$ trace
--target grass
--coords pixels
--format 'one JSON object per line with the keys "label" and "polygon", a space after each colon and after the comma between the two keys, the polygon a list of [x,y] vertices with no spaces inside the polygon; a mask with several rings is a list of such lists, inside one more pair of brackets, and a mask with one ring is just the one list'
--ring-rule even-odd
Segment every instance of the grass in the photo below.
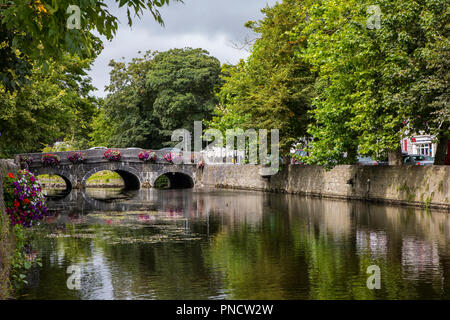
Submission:
{"label": "grass", "polygon": [[397,192],[398,192],[403,195],[404,194],[407,201],[410,202],[414,201],[415,195],[410,189],[409,186],[405,183],[404,182],[401,186],[397,187]]}
{"label": "grass", "polygon": [[124,182],[123,181],[119,174],[116,173],[111,171],[101,171],[91,176],[87,181],[87,185],[92,184],[109,184],[107,183],[116,184],[121,184]]}
{"label": "grass", "polygon": [[[91,176],[87,181],[87,185],[92,184],[108,184],[110,183],[115,185],[124,183],[119,174],[114,172],[105,170],[106,171],[101,171]],[[52,176],[44,174],[45,175],[39,175],[39,179],[41,183],[47,184],[60,184],[64,185],[65,184],[64,180],[60,177],[55,175]]]}
{"label": "grass", "polygon": [[60,177],[55,175],[51,175],[43,174],[44,175],[39,175],[38,178],[41,183],[48,184],[65,184],[64,180]]}
{"label": "grass", "polygon": [[167,176],[165,175],[161,175],[155,182],[155,188],[158,189],[165,189],[169,187],[169,180]]}

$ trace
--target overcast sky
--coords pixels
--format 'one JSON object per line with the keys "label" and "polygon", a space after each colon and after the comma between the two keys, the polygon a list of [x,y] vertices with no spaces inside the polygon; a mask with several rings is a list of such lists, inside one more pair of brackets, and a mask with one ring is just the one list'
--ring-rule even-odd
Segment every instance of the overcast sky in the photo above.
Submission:
{"label": "overcast sky", "polygon": [[90,73],[94,86],[98,89],[94,94],[101,97],[105,96],[104,91],[105,85],[109,84],[109,70],[108,64],[111,59],[120,60],[123,56],[127,62],[134,57],[139,56],[138,51],[144,52],[148,50],[166,51],[172,48],[180,48],[189,47],[206,49],[223,63],[237,63],[239,59],[248,57],[248,51],[236,49],[232,43],[243,43],[247,36],[252,38],[253,34],[243,25],[250,20],[259,20],[262,16],[260,10],[267,5],[271,6],[277,2],[276,0],[184,0],[184,3],[171,2],[169,6],[160,9],[165,23],[165,27],[160,26],[153,18],[150,13],[146,13],[141,19],[134,19],[132,29],[127,25],[126,10],[119,10],[112,0],[109,8],[111,13],[119,17],[119,29],[114,39],[110,42],[105,40],[103,52],[96,60]]}

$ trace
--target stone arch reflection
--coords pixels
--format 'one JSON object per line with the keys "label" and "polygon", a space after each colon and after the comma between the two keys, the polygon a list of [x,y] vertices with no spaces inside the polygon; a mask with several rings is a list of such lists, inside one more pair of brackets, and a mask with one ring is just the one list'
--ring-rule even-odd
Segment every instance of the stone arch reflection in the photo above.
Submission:
{"label": "stone arch reflection", "polygon": [[45,174],[37,175],[37,178],[40,182],[45,194],[47,198],[63,199],[71,192],[73,188],[72,183],[68,177],[65,174],[57,172],[59,173]]}
{"label": "stone arch reflection", "polygon": [[[139,190],[141,186],[141,181],[139,177],[141,175],[136,170],[125,166],[120,167],[116,168],[99,167],[91,170],[86,173],[82,181],[82,185],[89,187],[88,180],[95,175],[105,171],[115,172],[119,175],[123,182],[123,187],[126,190]],[[116,185],[116,187],[122,187],[121,185]],[[105,184],[109,182],[110,181],[105,181]]]}

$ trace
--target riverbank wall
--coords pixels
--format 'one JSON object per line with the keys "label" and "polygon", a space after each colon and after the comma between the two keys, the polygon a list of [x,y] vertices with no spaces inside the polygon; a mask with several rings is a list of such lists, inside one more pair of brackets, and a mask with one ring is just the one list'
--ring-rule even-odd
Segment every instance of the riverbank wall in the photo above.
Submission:
{"label": "riverbank wall", "polygon": [[15,173],[19,168],[12,160],[4,160],[0,159],[0,300],[5,299],[9,297],[9,279],[10,263],[9,258],[13,249],[13,241],[10,235],[9,230],[9,225],[5,211],[5,207],[3,199],[3,177],[7,176],[8,173],[11,172]]}
{"label": "riverbank wall", "polygon": [[402,205],[437,209],[450,210],[450,166],[366,166],[348,165],[338,166],[328,171],[321,167],[317,166],[289,165],[285,166],[275,175],[263,178],[260,174],[260,167],[251,165],[207,165],[204,169],[201,182],[205,186],[211,186],[221,188],[253,190],[271,192],[278,192],[330,198],[367,200]]}
{"label": "riverbank wall", "polygon": [[[284,165],[276,175],[264,177],[260,174],[261,166],[249,165],[225,164],[206,165],[204,169],[195,173],[195,185],[199,187],[203,186],[221,188],[238,189],[295,194],[310,196],[343,199],[352,199],[374,201],[402,205],[437,209],[450,210],[450,166],[369,166],[347,165],[338,166],[330,170],[317,166],[291,165]],[[10,160],[0,160],[0,179],[8,173],[19,168]],[[110,179],[108,183],[101,181],[92,181],[90,187],[110,187],[110,183],[117,181]],[[1,182],[0,180],[0,209],[3,209]]]}

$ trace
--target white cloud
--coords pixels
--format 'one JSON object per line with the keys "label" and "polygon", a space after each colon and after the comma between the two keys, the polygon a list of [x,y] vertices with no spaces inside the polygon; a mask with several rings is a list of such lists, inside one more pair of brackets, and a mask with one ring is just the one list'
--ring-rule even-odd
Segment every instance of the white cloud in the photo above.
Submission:
{"label": "white cloud", "polygon": [[242,42],[246,37],[251,36],[250,31],[244,27],[244,23],[249,20],[256,20],[262,17],[260,10],[268,4],[273,5],[276,0],[248,0],[244,1],[238,0],[184,0],[184,4],[174,3],[162,9],[161,12],[165,21],[165,28],[159,26],[149,14],[141,19],[135,21],[132,29],[127,25],[124,11],[112,7],[111,12],[119,17],[121,23],[118,31],[113,41],[104,43],[105,48],[95,62],[90,74],[93,79],[94,86],[98,89],[94,94],[101,97],[105,96],[104,89],[105,85],[109,84],[109,70],[108,64],[111,59],[120,60],[123,56],[127,62],[138,55],[138,51],[144,52],[148,50],[165,51],[174,48],[181,48],[188,47],[205,49],[213,56],[217,57],[222,63],[236,63],[242,58],[246,58],[249,53],[245,50],[239,50],[233,47],[232,43]]}

